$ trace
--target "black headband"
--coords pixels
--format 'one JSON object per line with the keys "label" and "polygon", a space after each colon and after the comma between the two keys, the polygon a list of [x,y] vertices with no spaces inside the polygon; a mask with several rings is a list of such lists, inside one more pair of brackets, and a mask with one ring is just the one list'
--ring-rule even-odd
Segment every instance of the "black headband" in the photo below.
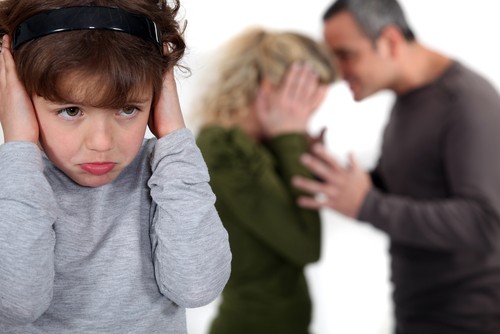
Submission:
{"label": "black headband", "polygon": [[78,30],[92,30],[96,29],[123,32],[133,35],[154,43],[158,46],[163,53],[163,44],[160,31],[155,23],[147,17],[129,12],[119,8],[95,6],[77,6],[75,7],[68,7],[41,12],[27,19],[18,26],[13,34],[12,45],[13,50],[17,48],[23,43],[54,33]]}

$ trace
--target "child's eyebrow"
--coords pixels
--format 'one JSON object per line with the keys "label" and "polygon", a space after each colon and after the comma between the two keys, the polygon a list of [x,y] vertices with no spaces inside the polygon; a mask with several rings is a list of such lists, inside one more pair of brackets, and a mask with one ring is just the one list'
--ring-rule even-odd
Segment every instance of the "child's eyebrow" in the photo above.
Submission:
{"label": "child's eyebrow", "polygon": [[46,100],[48,104],[57,105],[80,105],[80,103],[73,102],[64,100],[58,100],[44,99]]}
{"label": "child's eyebrow", "polygon": [[[93,103],[87,103],[86,101],[66,100],[59,100],[57,101],[49,100],[47,101],[51,103],[49,104],[58,105],[73,105],[78,106],[93,105]],[[128,99],[125,101],[124,106],[128,105],[137,104],[145,104],[150,102],[150,98],[146,97],[144,98],[138,98]]]}
{"label": "child's eyebrow", "polygon": [[127,103],[132,104],[144,104],[150,102],[150,99],[148,98],[144,98],[142,99],[132,99],[127,101]]}

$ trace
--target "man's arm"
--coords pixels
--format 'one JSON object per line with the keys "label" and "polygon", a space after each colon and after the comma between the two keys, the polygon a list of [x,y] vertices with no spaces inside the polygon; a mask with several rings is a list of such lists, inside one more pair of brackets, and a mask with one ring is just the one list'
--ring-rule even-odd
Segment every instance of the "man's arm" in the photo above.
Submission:
{"label": "man's arm", "polygon": [[468,106],[454,109],[446,131],[443,135],[442,150],[443,166],[447,180],[449,196],[445,198],[432,200],[419,200],[406,196],[398,196],[383,192],[372,186],[368,174],[362,171],[352,158],[348,167],[340,165],[322,146],[315,147],[314,155],[304,156],[303,163],[314,173],[320,175],[324,182],[295,178],[294,185],[303,190],[319,196],[299,199],[299,204],[308,207],[328,207],[346,215],[365,221],[386,232],[393,241],[431,249],[489,251],[497,241],[500,230],[500,157],[493,143],[500,142],[500,121],[496,108],[478,113]]}

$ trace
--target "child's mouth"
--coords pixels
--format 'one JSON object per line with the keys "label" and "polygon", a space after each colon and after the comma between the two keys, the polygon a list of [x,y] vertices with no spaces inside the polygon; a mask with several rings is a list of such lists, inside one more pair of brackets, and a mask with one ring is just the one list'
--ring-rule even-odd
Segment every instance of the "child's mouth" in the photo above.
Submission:
{"label": "child's mouth", "polygon": [[91,174],[98,176],[106,174],[111,171],[114,167],[116,163],[107,162],[103,162],[105,163],[88,163],[82,164],[80,165],[81,169]]}

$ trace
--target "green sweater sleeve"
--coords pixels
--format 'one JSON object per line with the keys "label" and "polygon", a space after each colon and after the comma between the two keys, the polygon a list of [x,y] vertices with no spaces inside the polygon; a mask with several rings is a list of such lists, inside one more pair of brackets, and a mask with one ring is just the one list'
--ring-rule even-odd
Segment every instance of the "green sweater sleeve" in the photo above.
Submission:
{"label": "green sweater sleeve", "polygon": [[254,142],[239,129],[226,130],[216,127],[203,130],[198,137],[198,143],[209,168],[212,188],[217,197],[216,205],[225,225],[238,225],[280,255],[298,266],[303,266],[320,258],[320,219],[319,212],[298,207],[295,200],[299,194],[290,184],[292,175],[307,175],[307,171],[300,165],[299,156],[307,150],[307,143],[305,137],[299,134],[291,134],[280,136],[263,145]]}

